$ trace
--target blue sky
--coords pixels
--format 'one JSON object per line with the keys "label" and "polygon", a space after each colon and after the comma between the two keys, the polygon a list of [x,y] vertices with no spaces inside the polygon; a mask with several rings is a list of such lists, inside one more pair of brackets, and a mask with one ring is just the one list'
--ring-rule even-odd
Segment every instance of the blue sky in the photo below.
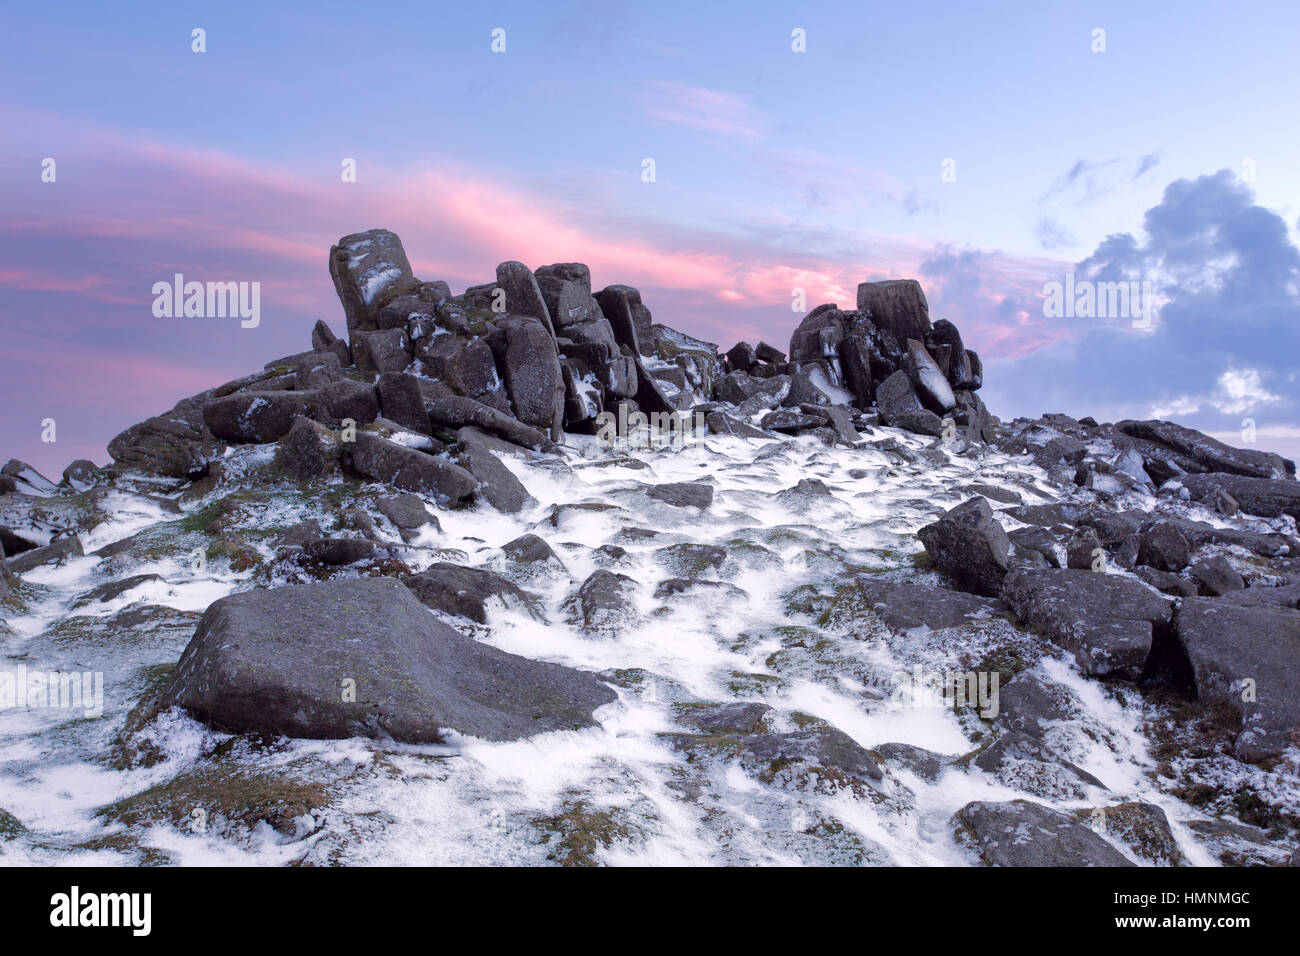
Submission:
{"label": "blue sky", "polygon": [[[640,285],[656,319],[729,346],[739,337],[789,341],[791,288],[848,306],[858,280],[909,274],[923,280],[936,314],[952,318],[989,365],[986,401],[1002,417],[1056,410],[1108,419],[1164,414],[1233,439],[1243,418],[1254,417],[1260,446],[1300,452],[1294,372],[1297,342],[1296,233],[1300,209],[1295,4],[1227,4],[705,4],[316,4],[296,10],[247,4],[59,4],[0,11],[0,257],[0,313],[18,370],[0,385],[1,451],[55,471],[75,456],[105,461],[104,444],[117,430],[188,395],[303,347],[315,317],[342,324],[324,266],[329,242],[346,233],[384,225],[399,231],[419,274],[461,286],[487,279],[499,259],[590,261],[597,282]],[[1137,270],[1159,274],[1167,302],[1154,331],[1042,316],[1041,285],[1084,263],[1104,269]],[[267,321],[257,329],[156,320],[149,310],[151,283],[183,269],[196,278],[261,280]],[[59,421],[57,445],[40,444],[40,420]],[[340,182],[342,158],[357,160],[357,183]],[[57,159],[57,183],[40,182],[43,158]],[[206,30],[206,53],[191,52],[193,28]],[[505,29],[506,52],[491,52],[492,29]],[[806,53],[791,51],[793,29],[806,31]],[[655,159],[655,182],[641,181],[643,159]],[[1105,52],[1093,52],[1095,28],[1105,29]]]}

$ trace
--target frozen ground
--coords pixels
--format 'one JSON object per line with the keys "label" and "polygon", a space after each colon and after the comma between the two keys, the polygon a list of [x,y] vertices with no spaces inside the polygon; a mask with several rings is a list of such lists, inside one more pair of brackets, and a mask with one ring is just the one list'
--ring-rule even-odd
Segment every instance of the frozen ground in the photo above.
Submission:
{"label": "frozen ground", "polygon": [[[1163,808],[1186,863],[1217,865],[1223,844],[1210,844],[1190,826],[1218,818],[1223,801],[1187,802],[1188,781],[1292,808],[1300,806],[1294,753],[1271,773],[1216,755],[1189,766],[1176,755],[1160,764],[1151,725],[1164,717],[1160,701],[1084,678],[1068,654],[999,620],[976,620],[955,630],[891,633],[868,611],[836,613],[837,590],[857,573],[939,585],[914,534],[918,528],[970,496],[970,483],[1007,489],[1027,503],[1058,500],[1039,468],[990,448],[955,455],[901,431],[876,430],[899,447],[829,448],[810,438],[778,444],[710,436],[679,450],[605,452],[591,440],[571,438],[562,458],[507,459],[539,504],[508,517],[483,504],[463,511],[436,510],[441,530],[426,527],[401,559],[415,571],[441,559],[491,568],[544,598],[546,623],[516,609],[495,607],[486,627],[449,617],[456,628],[507,651],[601,672],[620,697],[597,712],[600,727],[498,744],[452,735],[444,746],[415,747],[364,740],[304,741],[230,739],[175,711],[146,720],[148,698],[183,650],[204,607],[231,591],[288,583],[269,534],[308,518],[337,529],[340,509],[356,505],[374,513],[380,535],[401,545],[396,530],[368,506],[377,489],[341,481],[309,490],[265,481],[268,450],[244,449],[227,458],[227,481],[201,498],[157,500],[122,488],[101,498],[83,556],[28,572],[0,630],[6,667],[103,673],[103,716],[56,707],[0,710],[0,806],[26,829],[0,846],[3,863],[356,864],[829,864],[973,865],[977,858],[955,838],[952,813],[969,801],[1027,798],[1077,812],[1137,799]],[[1056,776],[995,777],[957,760],[988,741],[992,726],[975,712],[904,699],[900,674],[977,670],[1007,662],[1068,690],[1079,714],[1048,732],[1053,748],[1105,784],[1105,791]],[[691,704],[757,700],[772,707],[768,729],[779,732],[830,724],[870,750],[892,741],[916,745],[943,756],[943,772],[932,781],[886,759],[885,782],[865,792],[823,781],[758,774],[723,745],[684,751],[673,746]],[[611,633],[590,634],[571,622],[566,600],[597,567],[620,572],[637,582],[636,615]],[[703,480],[715,485],[715,502],[706,513],[656,502],[641,490],[648,483]],[[504,559],[500,546],[528,531],[545,538],[564,563],[526,569]],[[720,568],[682,570],[664,548],[679,543],[718,545],[728,553]],[[660,580],[693,575],[731,584],[656,598]],[[146,575],[121,594],[81,603],[92,589]],[[1118,836],[1103,834],[1136,863],[1151,862]],[[1282,851],[1261,843],[1252,861],[1273,863]],[[794,489],[810,477],[823,481],[831,496]],[[90,553],[113,543],[130,544],[103,558]]]}

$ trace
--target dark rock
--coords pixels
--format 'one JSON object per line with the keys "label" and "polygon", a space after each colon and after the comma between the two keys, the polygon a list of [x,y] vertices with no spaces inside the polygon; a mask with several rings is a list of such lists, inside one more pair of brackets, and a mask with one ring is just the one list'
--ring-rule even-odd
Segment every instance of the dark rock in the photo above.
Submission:
{"label": "dark rock", "polygon": [[739,437],[748,438],[770,439],[772,437],[762,430],[736,417],[723,412],[714,411],[706,414],[706,424],[710,432],[715,434],[734,435]]}
{"label": "dark rock", "polygon": [[324,476],[338,456],[339,446],[333,434],[321,424],[304,417],[294,418],[288,433],[280,439],[276,462],[278,466],[284,473],[298,481],[307,481]]}
{"label": "dark rock", "polygon": [[906,341],[905,369],[923,406],[940,415],[948,414],[955,406],[956,399],[946,375],[938,366],[922,342],[915,339],[910,339]]}
{"label": "dark rock", "polygon": [[653,354],[652,315],[644,305],[639,291],[633,287],[622,285],[610,285],[594,295],[602,312],[612,326],[618,344],[626,347],[636,354],[647,356]]}
{"label": "dark rock", "polygon": [[330,250],[329,263],[330,274],[346,315],[349,335],[376,328],[375,316],[386,295],[416,285],[410,265],[399,238],[389,230],[375,229],[367,232],[345,236]]}
{"label": "dark rock", "polygon": [[356,366],[360,371],[372,374],[404,371],[410,363],[412,351],[409,339],[404,329],[396,328],[379,331],[354,332],[351,341],[351,350]]}
{"label": "dark rock", "polygon": [[31,549],[8,559],[8,567],[11,573],[25,573],[50,562],[62,562],[70,557],[83,555],[84,551],[79,539],[73,534],[56,540],[45,546]]}
{"label": "dark rock", "polygon": [[214,436],[225,441],[237,443],[267,443],[275,441],[288,433],[296,417],[306,415],[311,410],[312,394],[307,392],[287,391],[247,391],[212,400],[203,409],[204,422]]}
{"label": "dark rock", "polygon": [[353,364],[350,349],[346,342],[340,341],[327,324],[321,320],[317,320],[313,328],[311,338],[312,347],[314,351],[331,351],[339,358],[340,366],[345,367]]}
{"label": "dark rock", "polygon": [[746,373],[758,360],[754,348],[746,342],[741,341],[734,346],[726,354],[726,358],[731,369]]}
{"label": "dark rock", "polygon": [[432,494],[443,504],[456,505],[464,503],[474,496],[478,484],[472,475],[459,466],[420,451],[400,445],[368,432],[358,434],[352,449],[352,466],[363,476],[389,484],[403,491]]}
{"label": "dark rock", "polygon": [[647,490],[647,495],[657,500],[679,507],[695,507],[706,511],[712,503],[714,492],[713,486],[704,482],[677,482],[655,485]]}
{"label": "dark rock", "polygon": [[525,534],[513,540],[502,546],[502,550],[507,558],[514,562],[522,564],[552,563],[562,568],[563,564],[559,557],[545,540],[534,534]]}
{"label": "dark rock", "polygon": [[379,417],[378,397],[375,387],[364,383],[350,380],[344,380],[324,386],[315,391],[308,416],[330,428],[341,428],[349,420],[356,426],[371,423]]}
{"label": "dark rock", "polygon": [[538,319],[511,317],[500,320],[488,339],[515,415],[520,421],[550,434],[553,439],[558,439],[562,425],[564,409],[564,385],[554,338]]}
{"label": "dark rock", "polygon": [[1059,755],[1041,742],[1038,738],[1016,730],[1011,730],[1001,736],[972,759],[971,763],[987,773],[995,774],[1011,766],[1026,763],[1038,763],[1053,764],[1062,768],[1085,785],[1106,789],[1099,779]]}
{"label": "dark rock", "polygon": [[[1300,482],[1215,473],[1181,475],[1176,480],[1178,485],[1187,490],[1192,500],[1200,502],[1211,502],[1219,492],[1225,492],[1238,503],[1241,511],[1261,517],[1278,517],[1286,513],[1300,522]],[[1162,492],[1171,486],[1162,486]]]}
{"label": "dark rock", "polygon": [[1195,430],[1164,421],[1127,421],[1117,422],[1114,429],[1122,434],[1153,443],[1169,451],[1169,455],[1179,467],[1188,472],[1212,472],[1236,474],[1261,479],[1282,479],[1295,476],[1295,464],[1275,454],[1261,451],[1234,448]]}
{"label": "dark rock", "polygon": [[732,734],[747,735],[759,732],[766,717],[772,710],[771,706],[757,702],[699,705],[685,705],[677,708],[676,715],[680,722],[702,732],[712,734]]}
{"label": "dark rock", "polygon": [[460,448],[456,457],[457,463],[479,482],[478,493],[500,512],[507,513],[516,513],[535,501],[524,486],[509,468],[500,461],[485,442],[474,439],[472,430],[466,429],[462,434]]}
{"label": "dark rock", "polygon": [[888,627],[898,632],[919,627],[936,629],[957,627],[974,621],[1005,617],[1006,611],[997,600],[961,592],[909,583],[884,580],[863,574],[844,587],[855,589]]}
{"label": "dark rock", "polygon": [[961,808],[953,818],[961,836],[970,840],[984,864],[992,866],[1043,867],[1115,866],[1126,867],[1135,865],[1087,826],[1065,815],[1040,804],[1022,800],[1003,803],[979,801],[970,803]]}
{"label": "dark rock", "polygon": [[1071,719],[1074,715],[1066,691],[1054,685],[1050,686],[1030,672],[1020,672],[1000,688],[999,695],[999,713],[996,719],[999,725],[1010,731],[1014,731],[1035,738],[1041,738],[1051,723]]}
{"label": "dark rock", "polygon": [[1197,583],[1201,594],[1208,596],[1219,596],[1245,588],[1245,581],[1224,556],[1216,555],[1199,562],[1190,568],[1189,574]]}
{"label": "dark rock", "polygon": [[96,474],[97,468],[92,461],[81,459],[73,462],[66,467],[62,474],[62,482],[76,491],[83,491],[93,486],[97,480]]}
{"label": "dark rock", "polygon": [[381,374],[376,384],[381,416],[399,425],[421,434],[430,434],[431,426],[418,379],[414,375],[395,372],[386,372]]}
{"label": "dark rock", "polygon": [[1300,611],[1282,607],[1249,607],[1228,603],[1223,599],[1191,598],[1181,600],[1174,621],[1177,642],[1190,665],[1198,700],[1226,705],[1241,715],[1242,728],[1233,748],[1242,760],[1257,760],[1277,755],[1299,739],[1300,729]]}
{"label": "dark rock", "polygon": [[1090,527],[1082,527],[1076,529],[1071,535],[1066,544],[1067,561],[1066,566],[1071,569],[1088,570],[1102,570],[1098,567],[1094,567],[1099,556],[1094,553],[1102,550],[1101,558],[1104,567],[1104,552],[1096,530]]}
{"label": "dark rock", "polygon": [[901,344],[912,338],[924,342],[931,331],[928,304],[919,282],[912,279],[860,283],[857,289],[857,308],[867,313],[874,325],[891,333]]}
{"label": "dark rock", "polygon": [[375,558],[379,549],[375,543],[364,538],[345,537],[319,538],[304,541],[301,545],[301,559],[302,563],[328,567],[340,567]]}
{"label": "dark rock", "polygon": [[936,782],[944,770],[944,760],[939,754],[913,745],[897,742],[888,742],[872,749],[888,765],[901,767],[914,773],[921,779],[930,783]]}
{"label": "dark rock", "polygon": [[515,445],[532,450],[553,450],[555,446],[543,431],[525,424],[506,414],[472,399],[460,396],[443,396],[432,401],[426,405],[431,422],[439,426],[458,429],[468,427],[473,427],[495,435]]}
{"label": "dark rock", "polygon": [[1185,569],[1190,561],[1191,550],[1186,538],[1173,522],[1157,521],[1143,527],[1139,532],[1139,540],[1138,563],[1144,565],[1168,572],[1177,572]]}
{"label": "dark rock", "polygon": [[939,416],[923,407],[910,378],[904,370],[892,374],[876,387],[875,398],[882,420],[889,426],[902,428],[915,433],[938,437],[943,434],[943,423]]}
{"label": "dark rock", "polygon": [[813,415],[790,409],[778,409],[764,416],[761,422],[764,429],[788,433],[793,433],[825,425],[826,419],[819,415]]}
{"label": "dark rock", "polygon": [[556,325],[547,307],[536,279],[531,271],[523,263],[516,261],[499,263],[496,269],[497,284],[505,293],[505,311],[517,316],[530,316],[539,321],[551,340],[555,338]]}
{"label": "dark rock", "polygon": [[1194,597],[1199,593],[1196,584],[1175,574],[1146,566],[1138,566],[1133,568],[1134,575],[1160,592],[1174,596],[1187,597]]}
{"label": "dark rock", "polygon": [[319,738],[370,736],[414,743],[440,742],[446,728],[489,740],[508,740],[595,724],[592,710],[617,698],[614,692],[588,673],[512,655],[464,637],[432,617],[406,587],[391,578],[368,578],[239,592],[209,606],[162,695],[163,706],[181,706],[221,731]]}
{"label": "dark rock", "polygon": [[1002,602],[1014,611],[1024,624],[1073,653],[1081,668],[1090,675],[1138,680],[1143,674],[1155,640],[1166,640],[1172,613],[1169,602],[1139,582],[1117,575],[1072,569],[1015,569],[1006,576],[1001,593]]}
{"label": "dark rock", "polygon": [[317,519],[309,519],[289,527],[271,539],[271,543],[278,547],[302,547],[306,542],[324,537]]}
{"label": "dark rock", "polygon": [[191,479],[205,475],[210,461],[219,456],[223,445],[208,429],[203,419],[203,407],[209,396],[205,393],[181,401],[168,412],[127,428],[108,443],[107,450],[119,468],[172,478]]}
{"label": "dark rock", "polygon": [[501,576],[485,569],[471,568],[440,561],[424,571],[406,578],[403,582],[424,605],[451,615],[462,616],[481,624],[487,623],[487,607],[489,601],[496,600],[507,606],[522,610],[539,620],[544,618],[541,600],[535,595],[521,589]]}
{"label": "dark rock", "polygon": [[430,514],[423,500],[416,494],[403,494],[399,495],[382,497],[376,500],[376,507],[399,531],[404,540],[410,540],[420,528],[432,524],[436,530],[442,530],[436,518]]}
{"label": "dark rock", "polygon": [[[1008,531],[1008,537],[1014,547],[1024,552],[1032,552],[1040,554],[1049,565],[1058,568],[1062,566],[1057,547],[1057,539],[1044,528],[1034,526]],[[988,495],[977,486],[972,486],[961,490]]]}
{"label": "dark rock", "polygon": [[569,603],[575,612],[574,623],[579,623],[587,630],[602,631],[614,629],[626,621],[633,611],[632,593],[636,585],[632,578],[601,569],[596,571],[585,580]]}
{"label": "dark rock", "polygon": [[988,502],[980,497],[975,497],[949,511],[937,521],[922,528],[918,535],[936,566],[955,580],[963,589],[987,596],[997,596],[1009,565],[1008,555],[1010,543],[1006,533],[994,517]]}

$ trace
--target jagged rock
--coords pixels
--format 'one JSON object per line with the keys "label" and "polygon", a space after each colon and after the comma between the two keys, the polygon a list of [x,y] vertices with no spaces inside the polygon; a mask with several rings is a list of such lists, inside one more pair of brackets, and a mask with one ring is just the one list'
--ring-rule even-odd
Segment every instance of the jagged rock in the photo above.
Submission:
{"label": "jagged rock", "polygon": [[407,373],[386,372],[381,374],[376,384],[376,391],[381,415],[392,422],[421,434],[429,434],[431,430],[430,420],[417,377]]}
{"label": "jagged rock", "polygon": [[955,423],[963,428],[969,437],[987,443],[993,443],[997,436],[994,420],[982,401],[972,390],[957,390],[955,394],[956,405],[952,413]]}
{"label": "jagged rock", "polygon": [[617,698],[613,691],[588,673],[512,655],[464,637],[432,617],[408,589],[393,579],[369,578],[239,592],[210,605],[162,694],[162,706],[180,706],[222,731],[316,738],[377,737],[412,743],[440,742],[448,729],[490,740],[509,740],[594,724],[593,710]]}
{"label": "jagged rock", "polygon": [[1283,479],[1295,476],[1295,463],[1275,454],[1261,451],[1234,448],[1195,430],[1164,421],[1126,421],[1115,423],[1115,430],[1125,435],[1154,444],[1167,451],[1167,457],[1185,472],[1227,473],[1262,479]]}
{"label": "jagged rock", "polygon": [[923,406],[940,415],[950,412],[956,406],[956,398],[944,372],[939,368],[922,342],[915,339],[909,339],[906,344],[905,367],[915,391]]}
{"label": "jagged rock", "polygon": [[842,316],[834,304],[823,304],[810,311],[792,334],[789,353],[791,363],[796,364],[838,359],[840,345],[844,338],[844,328]]}
{"label": "jagged rock", "polygon": [[677,507],[693,507],[706,511],[712,503],[714,492],[713,486],[704,482],[678,482],[655,485],[647,490],[647,496]]}
{"label": "jagged rock", "polygon": [[924,408],[906,371],[899,370],[888,377],[876,387],[875,398],[880,414],[886,424],[916,433],[938,437],[943,434],[943,423],[939,416]]}
{"label": "jagged rock", "polygon": [[594,295],[603,314],[611,324],[618,344],[628,347],[633,353],[645,356],[653,355],[652,317],[650,311],[643,305],[639,290],[625,285],[610,285]]}
{"label": "jagged rock", "polygon": [[347,343],[339,339],[325,322],[318,319],[312,330],[311,343],[314,351],[327,351],[332,352],[338,357],[341,367],[346,367],[353,364],[350,349]]}
{"label": "jagged rock", "polygon": [[788,394],[783,403],[790,406],[797,406],[809,404],[818,406],[837,405],[852,405],[856,399],[854,393],[833,383],[827,366],[820,362],[810,362],[802,365],[790,378],[790,385]]}
{"label": "jagged rock", "polygon": [[409,366],[412,355],[410,341],[404,329],[395,328],[386,330],[358,332],[352,336],[351,347],[353,358],[358,369],[371,375],[389,372],[402,372]]}
{"label": "jagged rock", "polygon": [[585,580],[569,603],[574,613],[571,620],[589,631],[606,631],[614,629],[626,621],[633,611],[632,593],[636,584],[631,577],[601,569],[594,572]]}
{"label": "jagged rock", "polygon": [[535,500],[511,470],[498,459],[486,442],[475,439],[472,430],[466,429],[461,434],[460,448],[456,456],[457,463],[469,473],[479,484],[478,493],[500,512],[514,514]]}
{"label": "jagged rock", "polygon": [[499,264],[496,268],[497,285],[505,291],[505,311],[516,316],[527,316],[538,320],[552,342],[556,334],[556,325],[548,309],[534,274],[522,262],[508,261]]}
{"label": "jagged rock", "polygon": [[1242,577],[1222,555],[1216,555],[1197,563],[1190,568],[1188,573],[1196,582],[1202,595],[1209,596],[1219,596],[1245,588],[1245,583]]}
{"label": "jagged rock", "polygon": [[329,270],[346,316],[349,336],[354,337],[355,333],[375,329],[375,315],[385,296],[416,285],[410,265],[397,234],[383,229],[373,229],[366,232],[345,236],[330,250]]}
{"label": "jagged rock", "polygon": [[748,372],[751,367],[757,363],[758,359],[754,347],[748,343],[741,341],[734,346],[725,354],[730,369],[742,372]]}
{"label": "jagged rock", "polygon": [[1006,533],[993,515],[990,505],[981,497],[975,497],[949,511],[937,521],[922,528],[918,535],[936,566],[948,574],[963,588],[990,597],[997,597],[1008,568],[1010,543]]}
{"label": "jagged rock", "polygon": [[466,503],[475,493],[479,485],[472,475],[459,466],[415,449],[409,448],[368,432],[358,433],[352,448],[352,466],[363,476],[389,484],[403,491],[426,493],[434,496],[441,502],[453,506]]}
{"label": "jagged rock", "polygon": [[211,433],[204,422],[203,408],[211,393],[202,393],[179,402],[168,412],[127,428],[110,441],[106,448],[121,470],[137,470],[149,474],[181,479],[198,478],[207,473],[209,463],[220,454],[223,443]]}
{"label": "jagged rock", "polygon": [[954,390],[971,390],[974,386],[974,379],[969,356],[966,351],[960,334],[955,325],[946,319],[940,319],[933,324],[930,334],[925,341],[926,346],[933,352],[936,347],[945,347],[949,350],[948,381]]}
{"label": "jagged rock", "polygon": [[525,591],[498,575],[485,569],[471,568],[439,561],[426,570],[404,579],[403,583],[425,606],[455,616],[462,616],[481,624],[487,623],[487,609],[489,601],[496,600],[506,606],[521,610],[538,620],[544,620],[542,601],[535,595]]}
{"label": "jagged rock", "polygon": [[538,319],[512,316],[499,321],[488,339],[516,418],[523,423],[548,433],[558,440],[562,426],[564,410],[564,385],[554,338]]}
{"label": "jagged rock", "polygon": [[1242,728],[1233,748],[1242,760],[1258,760],[1279,754],[1288,746],[1300,740],[1300,611],[1283,607],[1247,607],[1212,598],[1186,598],[1180,602],[1174,618],[1176,640],[1190,666],[1197,699],[1226,705],[1242,715]]}
{"label": "jagged rock", "polygon": [[959,829],[959,839],[969,839],[984,865],[1025,867],[1134,866],[1132,862],[1086,825],[1043,805],[1023,800],[1003,803],[978,801],[963,806],[953,818]]}
{"label": "jagged rock", "polygon": [[1261,517],[1277,517],[1286,513],[1300,522],[1300,482],[1215,473],[1180,475],[1173,483],[1162,486],[1161,492],[1179,487],[1186,490],[1193,501],[1210,502],[1221,492],[1228,493],[1244,512]]}
{"label": "jagged rock", "polygon": [[1078,817],[1094,821],[1108,833],[1126,844],[1138,855],[1158,865],[1181,866],[1186,862],[1164,811],[1153,804],[1137,801],[1123,803],[1077,812]]}
{"label": "jagged rock", "polygon": [[1025,625],[1073,653],[1082,669],[1090,675],[1137,680],[1143,675],[1156,640],[1166,640],[1172,615],[1170,603],[1141,583],[1118,575],[1073,569],[1013,569],[1005,578],[1000,597]]}

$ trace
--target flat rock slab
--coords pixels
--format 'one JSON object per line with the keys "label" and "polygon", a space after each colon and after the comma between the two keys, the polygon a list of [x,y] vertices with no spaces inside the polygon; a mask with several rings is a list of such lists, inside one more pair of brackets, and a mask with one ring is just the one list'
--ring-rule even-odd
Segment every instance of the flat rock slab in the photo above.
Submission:
{"label": "flat rock slab", "polygon": [[921,626],[936,629],[956,627],[973,621],[1005,618],[1008,614],[1007,609],[996,599],[961,592],[909,583],[880,580],[861,575],[854,583],[884,623],[894,631],[910,630]]}
{"label": "flat rock slab", "polygon": [[1300,611],[1278,606],[1241,606],[1213,598],[1194,598],[1181,600],[1174,622],[1177,640],[1190,663],[1198,699],[1226,704],[1241,714],[1243,728],[1234,745],[1241,759],[1255,760],[1281,753],[1293,739],[1300,740]]}
{"label": "flat rock slab", "polygon": [[1088,826],[1043,805],[1022,800],[1003,803],[978,801],[963,806],[953,818],[961,833],[970,840],[986,865],[1017,867],[1056,867],[1131,866],[1135,865]]}
{"label": "flat rock slab", "polygon": [[[617,698],[615,692],[589,673],[509,654],[466,638],[434,618],[405,586],[393,579],[369,578],[246,591],[219,600],[208,608],[163,693],[164,706],[178,705],[223,731],[325,739],[367,736],[413,743],[439,742],[447,728],[488,740],[514,740],[549,731],[581,728],[596,724],[592,710]],[[348,700],[348,687],[355,687],[355,700]]]}
{"label": "flat rock slab", "polygon": [[1176,480],[1189,494],[1193,501],[1208,502],[1220,491],[1227,492],[1239,505],[1243,512],[1262,517],[1277,517],[1286,514],[1300,521],[1300,482],[1293,480],[1282,480],[1226,474],[1211,473],[1179,476]]}
{"label": "flat rock slab", "polygon": [[1172,616],[1171,603],[1137,580],[1085,569],[1014,569],[1005,579],[1000,597],[1025,625],[1074,653],[1079,664],[1089,675],[1137,680],[1143,675],[1155,636],[1167,634]]}

